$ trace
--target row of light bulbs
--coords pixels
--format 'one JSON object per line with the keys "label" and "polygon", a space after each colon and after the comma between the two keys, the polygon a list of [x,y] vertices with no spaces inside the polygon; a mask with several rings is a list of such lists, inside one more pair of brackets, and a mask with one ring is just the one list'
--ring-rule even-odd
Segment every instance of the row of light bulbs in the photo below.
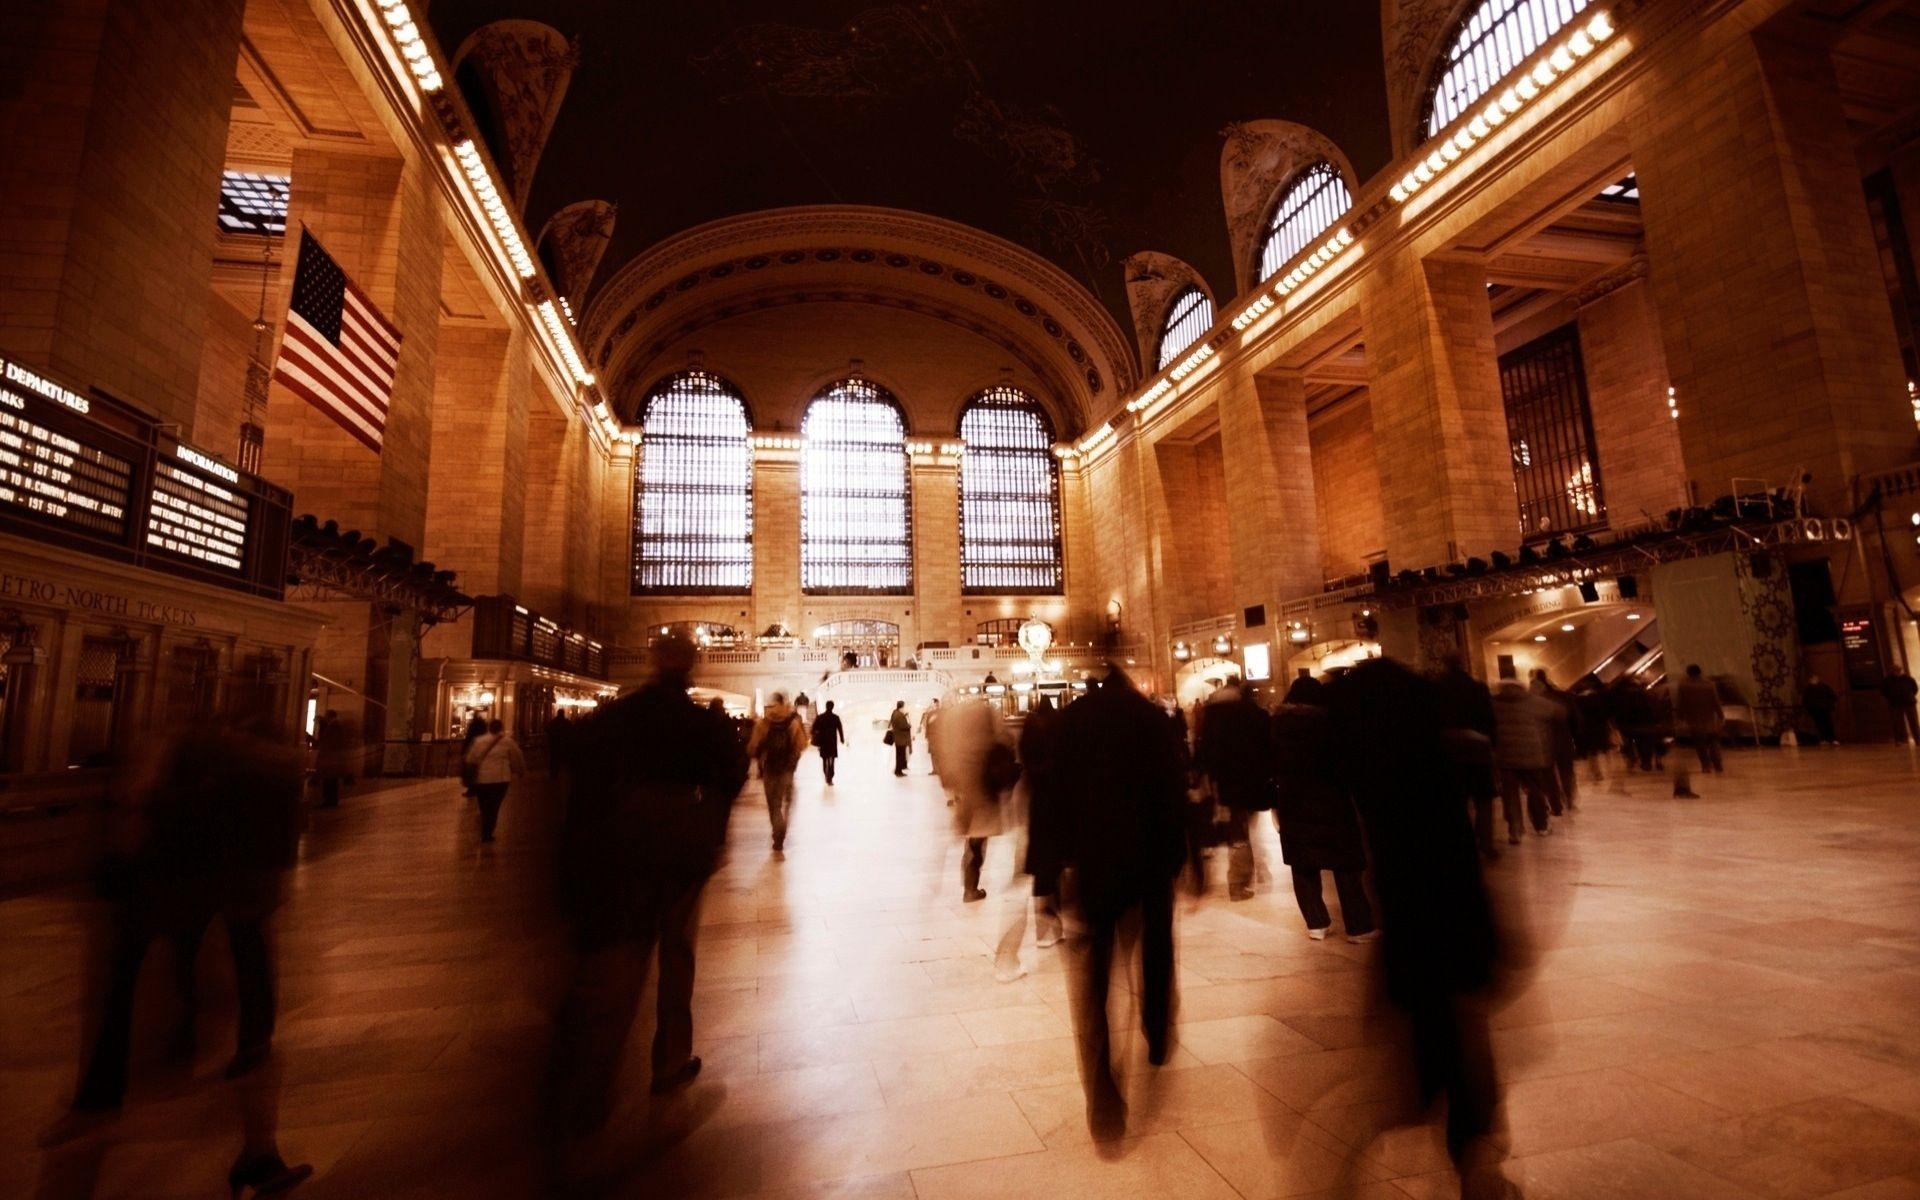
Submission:
{"label": "row of light bulbs", "polygon": [[1394,203],[1402,203],[1447,170],[1477,143],[1490,135],[1493,129],[1518,113],[1615,33],[1615,27],[1608,13],[1599,11],[1505,90],[1483,110],[1438,143],[1434,150],[1392,186],[1390,193]]}
{"label": "row of light bulbs", "polygon": [[946,458],[958,458],[964,450],[964,442],[936,442],[920,441],[906,443],[906,449],[909,455],[925,457],[930,456]]}
{"label": "row of light bulbs", "polygon": [[[536,307],[539,315],[560,349],[563,359],[576,382],[583,386],[593,386],[596,377],[587,369],[578,352],[570,329],[553,301],[545,300]],[[603,421],[610,422],[611,418],[603,402],[595,406],[596,414],[604,414]]]}
{"label": "row of light bulbs", "polygon": [[512,213],[502,200],[493,182],[488,167],[471,138],[463,138],[453,146],[455,155],[475,194],[501,242],[516,273],[523,279],[532,279],[535,274],[534,263],[519,235]]}
{"label": "row of light bulbs", "polygon": [[443,86],[442,78],[405,0],[377,0],[396,48],[406,62],[418,85],[423,92],[431,94],[441,90]]}

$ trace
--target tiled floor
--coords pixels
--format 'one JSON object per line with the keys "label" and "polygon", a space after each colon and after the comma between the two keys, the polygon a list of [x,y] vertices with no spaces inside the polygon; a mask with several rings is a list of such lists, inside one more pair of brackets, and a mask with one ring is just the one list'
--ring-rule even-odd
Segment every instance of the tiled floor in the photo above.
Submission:
{"label": "tiled floor", "polygon": [[[984,905],[960,904],[957,848],[932,779],[894,780],[876,759],[849,763],[831,794],[804,764],[786,860],[771,859],[756,784],[736,812],[730,856],[704,904],[695,1029],[708,1068],[679,1107],[646,1103],[644,1015],[604,1161],[628,1164],[612,1196],[1094,1197],[1448,1196],[1456,1186],[1432,1126],[1406,1123],[1399,1024],[1370,1001],[1373,948],[1307,940],[1285,887],[1236,905],[1214,897],[1180,912],[1178,1051],[1156,1072],[1131,1048],[1129,1140],[1095,1147],[1084,1124],[1060,954],[1026,944],[1027,978],[996,983],[990,953],[1006,919],[1011,846],[996,846]],[[1495,1052],[1507,1085],[1508,1173],[1529,1197],[1920,1197],[1920,764],[1904,750],[1849,748],[1735,753],[1698,802],[1672,801],[1666,781],[1631,775],[1590,791],[1579,819],[1510,853],[1490,874],[1528,953],[1512,999],[1495,1017]],[[352,797],[341,811],[317,813],[282,926],[283,1146],[320,1168],[303,1197],[534,1196],[544,1170],[532,1138],[549,1014],[565,965],[547,885],[552,799],[537,785],[510,798],[497,848],[478,848],[471,810],[445,781]],[[215,1196],[238,1140],[232,1099],[218,1079],[231,1011],[222,999],[203,1014],[200,1058],[189,1073],[148,1056],[124,1117],[103,1135],[42,1154],[33,1140],[59,1113],[72,1083],[88,904],[49,894],[0,902],[0,1197]],[[143,1046],[166,1039],[168,963],[158,955],[149,974]],[[217,941],[201,963],[209,996],[227,994]]]}

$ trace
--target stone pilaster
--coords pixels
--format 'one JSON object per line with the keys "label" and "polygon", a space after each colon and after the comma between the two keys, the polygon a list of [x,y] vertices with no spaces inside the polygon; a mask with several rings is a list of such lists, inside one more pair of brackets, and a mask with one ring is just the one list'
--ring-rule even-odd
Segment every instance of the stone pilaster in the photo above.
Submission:
{"label": "stone pilaster", "polygon": [[1251,605],[1267,604],[1270,622],[1276,620],[1279,601],[1320,591],[1321,553],[1304,384],[1296,373],[1247,378],[1223,394],[1218,404],[1231,572],[1231,607],[1237,612]]}

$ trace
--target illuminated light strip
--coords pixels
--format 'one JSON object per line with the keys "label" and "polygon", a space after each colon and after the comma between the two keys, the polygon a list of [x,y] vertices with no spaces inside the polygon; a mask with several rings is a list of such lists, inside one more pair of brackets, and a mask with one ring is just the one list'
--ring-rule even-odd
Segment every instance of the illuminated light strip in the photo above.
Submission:
{"label": "illuminated light strip", "polygon": [[1394,203],[1403,203],[1445,171],[1507,119],[1513,117],[1615,33],[1614,23],[1606,12],[1598,12],[1550,51],[1542,51],[1538,63],[1522,74],[1487,107],[1429,145],[1434,149],[1393,185],[1389,192]]}
{"label": "illuminated light strip", "polygon": [[1162,378],[1126,405],[1128,413],[1136,413],[1144,409],[1166,394],[1172,391],[1174,382],[1170,379]]}
{"label": "illuminated light strip", "polygon": [[910,442],[905,446],[909,454],[917,456],[958,457],[963,453],[965,443],[945,442]]}
{"label": "illuminated light strip", "polygon": [[1080,455],[1085,456],[1090,455],[1093,451],[1116,437],[1117,433],[1111,424],[1105,424],[1090,433],[1080,441],[1077,448]]}
{"label": "illuminated light strip", "polygon": [[405,0],[377,0],[395,47],[406,62],[417,83],[423,91],[430,94],[440,91],[443,86],[443,80]]}
{"label": "illuminated light strip", "polygon": [[1303,284],[1322,267],[1331,262],[1353,244],[1354,238],[1349,229],[1343,227],[1331,238],[1281,278],[1273,290],[1276,296],[1284,297]]}
{"label": "illuminated light strip", "polygon": [[802,436],[779,434],[754,434],[750,436],[750,445],[756,449],[781,450],[798,450],[804,448],[805,440]]}
{"label": "illuminated light strip", "polygon": [[1173,381],[1180,381],[1193,372],[1200,365],[1214,354],[1214,348],[1209,344],[1203,344],[1169,372]]}
{"label": "illuminated light strip", "polygon": [[519,235],[513,215],[501,199],[485,162],[471,138],[463,138],[453,146],[454,153],[475,194],[500,240],[516,273],[523,279],[532,279],[536,273],[534,264]]}
{"label": "illuminated light strip", "polygon": [[[567,366],[577,383],[587,387],[593,385],[596,379],[585,367],[574,344],[573,336],[561,317],[553,302],[549,300],[540,302],[537,309],[544,323],[558,345]],[[600,417],[605,424],[611,421],[603,402],[595,407],[595,415]]]}
{"label": "illuminated light strip", "polygon": [[1256,298],[1249,306],[1233,319],[1232,325],[1236,331],[1243,331],[1258,318],[1273,308],[1276,302],[1271,296],[1263,295]]}

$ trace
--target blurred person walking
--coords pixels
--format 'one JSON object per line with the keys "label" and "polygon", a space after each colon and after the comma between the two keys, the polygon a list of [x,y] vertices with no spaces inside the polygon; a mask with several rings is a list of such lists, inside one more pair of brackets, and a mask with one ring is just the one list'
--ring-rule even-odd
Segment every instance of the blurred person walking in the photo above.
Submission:
{"label": "blurred person walking", "polygon": [[1552,721],[1558,709],[1548,701],[1532,694],[1517,679],[1504,681],[1494,695],[1495,734],[1493,753],[1508,830],[1508,844],[1520,844],[1522,827],[1521,794],[1525,793],[1527,814],[1537,835],[1550,834],[1549,799],[1557,807],[1557,784],[1552,767]]}
{"label": "blurred person walking", "polygon": [[282,899],[302,831],[302,756],[269,725],[221,723],[187,729],[147,756],[126,781],[115,823],[118,846],[102,875],[114,908],[105,986],[92,1050],[69,1117],[41,1139],[54,1146],[118,1113],[126,1091],[137,982],[152,941],[172,940],[188,1003],[186,1044],[191,1045],[196,959],[205,932],[216,918],[223,921],[232,958],[238,1005],[237,1048],[223,1075],[235,1082],[243,1129],[243,1146],[227,1178],[234,1195],[283,1193],[312,1175],[311,1165],[287,1166],[276,1143],[280,1064],[271,1051],[278,1004],[269,924]]}
{"label": "blurred person walking", "polygon": [[321,807],[339,807],[342,785],[351,775],[352,730],[335,710],[327,709],[317,725],[314,739],[316,754],[316,774],[321,790]]}
{"label": "blurred person walking", "polygon": [[1334,758],[1328,714],[1322,706],[1288,701],[1277,708],[1271,720],[1272,764],[1278,798],[1276,813],[1284,860],[1291,869],[1294,894],[1311,939],[1324,940],[1333,924],[1324,900],[1322,872],[1332,871],[1348,942],[1362,943],[1379,937],[1362,875],[1366,865],[1366,850],[1358,816]]}
{"label": "blurred person walking", "polygon": [[[1435,679],[1450,754],[1466,796],[1475,809],[1475,830],[1481,854],[1489,859],[1496,858],[1494,804],[1498,791],[1492,746],[1495,732],[1495,716],[1490,689],[1468,671],[1463,656],[1449,653]],[[1313,692],[1324,705],[1324,688]],[[1296,702],[1295,692],[1289,691],[1289,702]]]}
{"label": "blurred person walking", "polygon": [[1361,814],[1381,909],[1383,940],[1380,962],[1387,998],[1411,1018],[1413,1072],[1424,1104],[1446,1099],[1445,1146],[1461,1179],[1461,1196],[1473,1200],[1514,1194],[1498,1170],[1497,1114],[1501,1094],[1491,1055],[1488,1010],[1499,945],[1457,773],[1451,769],[1445,738],[1444,692],[1394,660],[1366,660],[1329,686],[1329,712],[1334,753]]}
{"label": "blurred person walking", "polygon": [[1035,915],[1036,947],[1050,948],[1061,940],[1062,924],[1059,909],[1059,882],[1065,848],[1067,818],[1064,779],[1059,757],[1064,715],[1049,696],[1041,696],[1021,727],[1018,750],[1027,795],[1027,839],[1024,869],[1031,876]]}
{"label": "blurred person walking", "polygon": [[939,699],[935,697],[922,713],[918,722],[920,739],[926,745],[931,774],[939,776],[939,764],[934,752],[935,734],[942,712]]}
{"label": "blurred person walking", "polygon": [[1608,698],[1613,721],[1621,734],[1623,755],[1630,770],[1636,767],[1643,772],[1652,772],[1662,755],[1657,716],[1653,702],[1646,689],[1629,676],[1621,675],[1608,686]]}
{"label": "blurred person walking", "polygon": [[1242,687],[1235,676],[1210,696],[1204,707],[1198,738],[1196,761],[1212,782],[1217,801],[1227,809],[1229,854],[1228,887],[1230,900],[1243,901],[1253,897],[1257,863],[1250,830],[1256,814],[1274,810],[1274,761],[1269,716]]}
{"label": "blurred person walking", "polygon": [[793,779],[804,745],[805,729],[797,713],[788,703],[785,693],[775,691],[762,717],[755,726],[747,747],[747,755],[758,765],[771,827],[773,852],[782,853],[789,822]]}
{"label": "blurred person walking", "polygon": [[835,702],[829,699],[812,725],[810,740],[819,753],[825,782],[829,786],[834,785],[837,760],[841,746],[847,742],[842,720],[834,711]]}
{"label": "blurred person walking", "polygon": [[1550,725],[1550,757],[1557,787],[1551,805],[1554,816],[1578,808],[1578,784],[1576,764],[1581,733],[1582,716],[1571,694],[1553,684],[1544,669],[1536,668],[1530,674],[1529,690],[1534,695],[1552,703],[1557,711]]}
{"label": "blurred person walking", "polygon": [[887,730],[884,741],[894,749],[894,775],[899,778],[907,773],[908,758],[911,751],[913,736],[912,722],[906,710],[906,701],[899,700],[888,720]]}
{"label": "blurred person walking", "polygon": [[1107,1002],[1118,939],[1123,963],[1131,957],[1131,941],[1140,944],[1140,1018],[1151,1064],[1162,1065],[1168,1056],[1174,980],[1173,887],[1183,858],[1181,816],[1184,775],[1171,723],[1119,668],[1109,663],[1098,685],[1064,711],[1059,760],[1064,781],[1066,852],[1072,883],[1063,882],[1062,893],[1070,895],[1086,935],[1073,941],[1074,1019],[1089,1126],[1096,1140],[1113,1140],[1125,1132],[1126,1105],[1113,1076]]}
{"label": "blurred person walking", "polygon": [[1838,694],[1816,674],[1809,676],[1801,692],[1802,706],[1815,729],[1815,744],[1838,745],[1834,717],[1838,702]]}
{"label": "blurred person walking", "polygon": [[567,770],[567,759],[570,748],[569,740],[573,723],[564,709],[557,709],[544,729],[547,751],[547,770],[549,779],[558,779]]}
{"label": "blurred person walking", "polygon": [[1588,674],[1581,683],[1582,691],[1571,696],[1581,718],[1576,730],[1576,749],[1578,756],[1586,761],[1588,781],[1598,785],[1603,779],[1602,759],[1612,747],[1611,716],[1605,690],[1596,675]]}
{"label": "blurred person walking", "polygon": [[718,865],[733,804],[747,777],[744,751],[725,715],[698,707],[687,695],[697,651],[690,640],[673,634],[653,644],[654,674],[643,687],[604,706],[582,724],[562,848],[563,898],[575,928],[579,958],[574,979],[557,1015],[551,1067],[551,1113],[562,1136],[582,1137],[603,1126],[609,1114],[612,1089],[654,952],[659,958],[651,1091],[662,1096],[688,1085],[699,1073],[702,1061],[692,1054],[692,997],[699,902],[705,883]]}
{"label": "blurred person walking", "polygon": [[1920,745],[1920,712],[1916,712],[1916,703],[1920,698],[1920,685],[1901,666],[1892,666],[1881,684],[1881,691],[1893,716],[1894,736],[1895,743],[1906,742]]}
{"label": "blurred person walking", "polygon": [[470,710],[469,719],[465,726],[460,754],[459,769],[464,795],[470,798],[477,796],[473,768],[468,761],[468,755],[476,741],[486,736],[488,731],[488,721],[475,710]]}
{"label": "blurred person walking", "polygon": [[1716,684],[1704,676],[1700,665],[1690,664],[1686,669],[1685,676],[1676,686],[1675,713],[1679,729],[1691,742],[1703,773],[1721,774],[1723,770],[1721,743],[1726,720]]}
{"label": "blurred person walking", "polygon": [[963,902],[972,903],[986,898],[980,883],[988,839],[1004,832],[1003,796],[1018,781],[1019,769],[995,708],[985,701],[974,699],[956,703],[936,722],[935,752],[944,769],[942,780],[954,801],[954,827],[962,839]]}
{"label": "blurred person walking", "polygon": [[467,762],[473,769],[480,816],[480,842],[492,843],[500,811],[511,782],[522,777],[525,772],[524,754],[518,744],[505,730],[503,722],[497,719],[489,722],[487,736],[477,740],[468,754]]}

